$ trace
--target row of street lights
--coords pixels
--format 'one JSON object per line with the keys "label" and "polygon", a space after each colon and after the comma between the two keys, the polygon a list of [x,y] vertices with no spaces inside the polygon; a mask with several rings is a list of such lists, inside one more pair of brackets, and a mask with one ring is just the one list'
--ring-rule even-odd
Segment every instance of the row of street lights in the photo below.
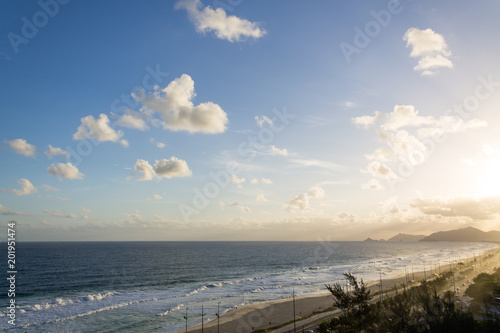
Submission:
{"label": "row of street lights", "polygon": [[[220,331],[220,314],[219,316],[220,310],[219,312],[221,302],[218,302],[217,307],[217,313],[215,314],[217,317],[217,332],[219,333]],[[185,321],[185,332],[187,333],[188,331],[188,309],[190,308],[186,308],[186,313],[184,317]],[[204,316],[207,314],[205,313],[204,312],[204,307],[202,304],[201,318],[202,316],[202,333],[204,332]]]}

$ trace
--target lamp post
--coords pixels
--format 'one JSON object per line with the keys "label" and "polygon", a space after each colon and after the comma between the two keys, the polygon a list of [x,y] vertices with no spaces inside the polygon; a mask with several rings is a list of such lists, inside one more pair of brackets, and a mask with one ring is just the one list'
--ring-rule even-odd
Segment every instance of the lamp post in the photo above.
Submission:
{"label": "lamp post", "polygon": [[205,315],[203,308],[203,304],[202,307],[202,311],[201,315],[202,319],[202,333],[204,332],[204,317],[206,314]]}
{"label": "lamp post", "polygon": [[186,308],[186,316],[185,314],[184,318],[186,322],[186,326],[185,331],[187,333],[188,327],[188,309],[190,308]]}
{"label": "lamp post", "polygon": [[295,304],[295,297],[294,288],[292,292],[293,302],[293,318],[294,326],[294,330],[293,332],[295,333],[296,331],[296,321]]}

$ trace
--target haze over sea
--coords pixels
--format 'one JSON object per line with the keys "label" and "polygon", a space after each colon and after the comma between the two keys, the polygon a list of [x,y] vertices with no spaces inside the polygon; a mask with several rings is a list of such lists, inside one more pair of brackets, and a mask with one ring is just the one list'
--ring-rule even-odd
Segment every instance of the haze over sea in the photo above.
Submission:
{"label": "haze over sea", "polygon": [[[204,304],[205,320],[214,320],[219,301],[221,314],[233,308],[252,303],[291,297],[293,289],[298,297],[325,293],[324,284],[336,282],[346,270],[368,281],[378,280],[381,271],[383,278],[404,274],[406,264],[408,272],[426,269],[446,269],[450,262],[479,254],[497,246],[489,243],[440,243],[299,242],[63,242],[59,243],[20,243],[18,247],[18,267],[16,300],[18,307],[16,328],[9,327],[7,320],[0,320],[0,329],[16,329],[26,332],[75,332],[88,331],[111,332],[173,332],[185,328],[184,314],[188,306],[188,324],[192,327],[201,323],[201,306]],[[7,304],[6,294],[1,294],[2,304]],[[4,309],[1,315],[6,319]]]}

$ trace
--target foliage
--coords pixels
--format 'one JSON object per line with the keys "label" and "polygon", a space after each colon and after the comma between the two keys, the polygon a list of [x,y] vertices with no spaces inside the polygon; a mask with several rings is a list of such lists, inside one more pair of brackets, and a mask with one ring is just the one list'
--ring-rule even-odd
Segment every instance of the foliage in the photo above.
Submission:
{"label": "foliage", "polygon": [[[482,321],[475,320],[473,315],[469,310],[465,311],[457,306],[455,294],[451,291],[439,292],[445,287],[452,276],[451,271],[432,281],[424,281],[418,286],[400,292],[396,291],[394,296],[386,298],[381,302],[370,304],[371,297],[362,280],[359,284],[356,278],[349,273],[345,275],[353,289],[351,293],[345,292],[339,283],[332,286],[326,286],[334,298],[334,305],[343,311],[340,316],[320,325],[320,332],[325,332],[329,329],[336,332],[455,332],[500,332],[500,318],[492,318]],[[500,276],[500,268],[493,276],[479,275],[473,282],[485,284],[497,281]]]}

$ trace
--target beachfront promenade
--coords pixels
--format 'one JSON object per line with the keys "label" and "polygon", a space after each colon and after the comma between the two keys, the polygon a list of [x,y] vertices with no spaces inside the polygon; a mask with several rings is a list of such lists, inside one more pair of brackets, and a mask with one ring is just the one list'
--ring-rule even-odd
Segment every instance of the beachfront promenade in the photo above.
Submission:
{"label": "beachfront promenade", "polygon": [[[219,333],[248,333],[258,330],[265,330],[269,333],[285,333],[294,332],[293,317],[293,303],[292,298],[254,304],[232,310],[220,318]],[[339,309],[331,310],[333,303],[332,294],[295,298],[296,331],[300,332],[315,328],[318,324],[339,314]],[[500,248],[492,252],[493,256],[486,259],[481,259],[476,262],[472,260],[466,260],[474,270],[469,272],[467,276],[461,276],[459,271],[468,268],[466,263],[460,268],[452,267],[455,272],[455,281],[451,280],[448,289],[460,288],[460,296],[467,287],[467,282],[482,272],[492,273],[493,268],[500,266]],[[429,280],[433,278],[429,271],[425,272],[422,271],[390,279],[382,280],[382,288],[384,295],[391,296],[394,292],[394,287],[403,288],[402,285],[410,278],[415,279],[415,285],[425,278]],[[204,324],[203,333],[218,333],[217,319]],[[380,283],[367,283],[373,294],[379,291]],[[201,325],[187,329],[189,333],[202,333]],[[445,266],[441,266],[442,273],[450,270]],[[379,296],[375,295],[371,302],[379,301]],[[183,330],[176,333],[186,332]]]}

